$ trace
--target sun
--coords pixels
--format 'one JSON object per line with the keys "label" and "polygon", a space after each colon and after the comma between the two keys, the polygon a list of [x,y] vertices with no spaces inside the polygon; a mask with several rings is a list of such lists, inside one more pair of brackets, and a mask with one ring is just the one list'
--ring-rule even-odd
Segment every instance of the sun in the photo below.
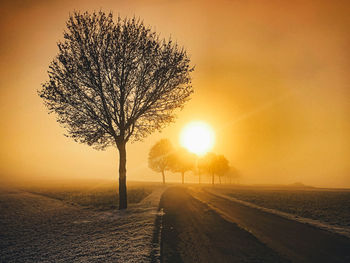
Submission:
{"label": "sun", "polygon": [[209,125],[204,122],[199,121],[195,121],[190,123],[185,126],[181,132],[180,137],[180,141],[181,145],[191,152],[199,155],[203,155],[209,151],[213,146],[215,138],[213,129]]}

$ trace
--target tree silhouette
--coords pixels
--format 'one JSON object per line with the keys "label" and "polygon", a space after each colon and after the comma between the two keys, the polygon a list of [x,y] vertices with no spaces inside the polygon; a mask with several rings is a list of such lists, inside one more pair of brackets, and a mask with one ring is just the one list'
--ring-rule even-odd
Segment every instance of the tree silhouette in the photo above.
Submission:
{"label": "tree silhouette", "polygon": [[201,184],[201,178],[202,174],[205,174],[207,170],[207,165],[206,160],[207,162],[206,158],[201,156],[202,157],[197,157],[196,162],[196,173],[198,176],[198,183]]}
{"label": "tree silhouette", "polygon": [[239,182],[239,180],[241,176],[238,170],[234,167],[230,166],[229,170],[226,174],[227,177],[229,181],[229,184],[232,184],[232,179],[234,182],[234,183],[238,184]]}
{"label": "tree silhouette", "polygon": [[181,173],[182,180],[182,184],[184,184],[184,180],[185,174],[188,171],[193,170],[193,169],[195,165],[195,155],[191,153],[186,149],[181,147],[174,152],[171,157],[171,171]]}
{"label": "tree silhouette", "polygon": [[225,175],[229,170],[230,169],[228,161],[223,155],[219,155],[216,157],[215,164],[215,174],[217,174],[219,178],[219,182],[221,185],[221,177]]}
{"label": "tree silhouette", "polygon": [[155,130],[160,130],[175,119],[174,110],[183,107],[193,91],[190,74],[193,70],[185,50],[170,40],[163,40],[140,20],[123,18],[118,17],[115,22],[111,13],[86,13],[75,12],[66,23],[67,29],[64,33],[64,40],[58,43],[58,54],[50,64],[48,73],[49,79],[38,92],[50,112],[56,113],[58,122],[67,130],[66,136],[71,137],[78,142],[85,143],[99,149],[104,149],[108,146],[116,146],[119,152],[119,209],[127,209],[126,172],[126,142],[131,141],[139,141]]}
{"label": "tree silhouette", "polygon": [[166,170],[170,170],[171,166],[171,155],[173,152],[173,147],[171,143],[168,139],[163,139],[159,141],[150,149],[148,160],[149,169],[150,168],[156,172],[158,172],[162,173],[163,184],[165,184],[165,172]]}
{"label": "tree silhouette", "polygon": [[202,168],[205,172],[211,176],[212,180],[212,184],[214,184],[215,168],[215,163],[217,156],[216,154],[209,152],[211,153],[207,153],[203,158],[202,164]]}
{"label": "tree silhouette", "polygon": [[207,153],[203,158],[201,165],[203,170],[212,177],[212,182],[213,186],[215,182],[215,175],[218,175],[220,183],[221,185],[221,178],[225,173],[229,171],[229,169],[228,160],[222,155],[217,155],[214,153]]}

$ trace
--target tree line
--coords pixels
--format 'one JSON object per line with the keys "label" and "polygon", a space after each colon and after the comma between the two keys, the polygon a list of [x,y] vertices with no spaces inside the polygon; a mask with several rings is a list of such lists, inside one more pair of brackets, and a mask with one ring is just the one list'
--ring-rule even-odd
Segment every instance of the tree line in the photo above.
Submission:
{"label": "tree line", "polygon": [[181,147],[176,149],[168,139],[162,139],[154,144],[149,151],[148,162],[149,168],[156,172],[161,173],[163,185],[167,182],[165,176],[167,171],[174,173],[180,173],[182,184],[185,184],[185,173],[191,172],[196,176],[198,176],[198,183],[201,184],[203,175],[204,176],[210,177],[212,183],[214,186],[216,177],[219,181],[219,183],[238,183],[239,177],[240,177],[237,169],[229,165],[229,162],[224,155],[220,155],[210,152],[202,156],[198,156],[190,152],[185,148]]}

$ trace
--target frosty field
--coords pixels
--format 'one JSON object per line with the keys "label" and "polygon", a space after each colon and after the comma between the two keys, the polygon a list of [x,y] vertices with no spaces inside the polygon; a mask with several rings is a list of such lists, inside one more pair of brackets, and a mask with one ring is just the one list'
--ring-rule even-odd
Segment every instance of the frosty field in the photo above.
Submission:
{"label": "frosty field", "polygon": [[159,257],[159,244],[154,235],[154,225],[158,210],[159,199],[164,188],[157,184],[144,184],[130,183],[129,191],[130,201],[128,210],[117,211],[117,202],[115,186],[110,184],[98,185],[89,183],[84,185],[74,186],[64,185],[46,186],[15,189],[0,189],[0,262],[109,262],[156,262]]}

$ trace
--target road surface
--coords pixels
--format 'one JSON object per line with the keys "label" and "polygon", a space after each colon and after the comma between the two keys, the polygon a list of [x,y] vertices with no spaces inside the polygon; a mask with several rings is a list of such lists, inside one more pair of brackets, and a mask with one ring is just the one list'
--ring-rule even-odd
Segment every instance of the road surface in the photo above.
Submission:
{"label": "road surface", "polygon": [[350,239],[326,231],[253,208],[245,206],[241,204],[212,194],[203,190],[194,188],[190,189],[178,187],[168,189],[163,195],[160,204],[164,212],[163,220],[161,252],[163,262],[350,262]]}

